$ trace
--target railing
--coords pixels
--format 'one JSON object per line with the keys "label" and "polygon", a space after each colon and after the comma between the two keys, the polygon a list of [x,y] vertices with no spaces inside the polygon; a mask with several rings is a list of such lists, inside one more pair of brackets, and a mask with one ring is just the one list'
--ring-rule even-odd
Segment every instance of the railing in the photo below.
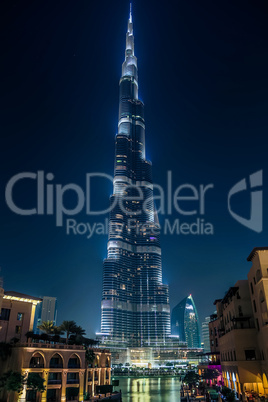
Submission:
{"label": "railing", "polygon": [[67,384],[79,384],[79,379],[67,379]]}
{"label": "railing", "polygon": [[33,363],[32,363],[28,366],[31,368],[44,368],[44,364],[35,363],[37,364]]}
{"label": "railing", "polygon": [[64,349],[81,350],[85,350],[85,347],[81,345],[77,345],[59,344],[52,344],[40,342],[36,343],[33,342],[29,343],[17,343],[11,346],[18,347],[28,347],[39,348],[58,349]]}
{"label": "railing", "polygon": [[63,364],[62,363],[60,364],[55,364],[57,363],[53,364],[55,363],[50,363],[49,369],[50,368],[63,368]]}
{"label": "railing", "polygon": [[52,379],[48,379],[48,384],[61,384],[62,382],[62,380],[60,379],[54,379],[56,380]]}

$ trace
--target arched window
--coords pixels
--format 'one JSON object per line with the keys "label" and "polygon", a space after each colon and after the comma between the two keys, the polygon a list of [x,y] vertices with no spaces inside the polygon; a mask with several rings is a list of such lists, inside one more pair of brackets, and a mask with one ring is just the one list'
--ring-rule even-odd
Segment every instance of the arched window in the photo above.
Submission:
{"label": "arched window", "polygon": [[50,363],[49,367],[52,368],[63,368],[63,360],[61,356],[57,353],[53,355],[50,361]]}
{"label": "arched window", "polygon": [[32,356],[30,362],[30,368],[44,368],[44,359],[42,355],[38,352],[35,352]]}
{"label": "arched window", "polygon": [[81,368],[80,361],[79,357],[75,354],[73,354],[69,359],[68,364],[68,368]]}
{"label": "arched window", "polygon": [[99,356],[97,355],[95,359],[94,367],[96,368],[99,367]]}

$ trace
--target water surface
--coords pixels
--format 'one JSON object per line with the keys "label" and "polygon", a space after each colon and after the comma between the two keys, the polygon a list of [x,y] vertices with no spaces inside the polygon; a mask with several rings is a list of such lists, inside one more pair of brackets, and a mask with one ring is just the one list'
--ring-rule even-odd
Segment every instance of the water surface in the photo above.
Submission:
{"label": "water surface", "polygon": [[174,377],[165,377],[159,378],[155,377],[147,378],[138,377],[134,378],[124,377],[112,377],[115,379],[119,379],[119,386],[115,388],[117,390],[121,389],[122,393],[122,401],[125,402],[180,402],[180,386],[181,384],[178,378]]}

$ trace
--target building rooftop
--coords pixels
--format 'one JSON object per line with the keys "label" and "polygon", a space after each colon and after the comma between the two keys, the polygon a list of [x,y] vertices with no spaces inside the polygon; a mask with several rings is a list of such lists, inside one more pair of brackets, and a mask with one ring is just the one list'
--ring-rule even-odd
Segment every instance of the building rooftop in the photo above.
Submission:
{"label": "building rooftop", "polygon": [[257,251],[268,250],[268,247],[257,247],[253,248],[253,249],[247,258],[247,261],[252,261],[252,260],[255,255]]}
{"label": "building rooftop", "polygon": [[237,287],[230,287],[226,294],[222,300],[222,302],[223,304],[227,302],[230,297],[234,296],[239,288],[240,287],[235,286]]}
{"label": "building rooftop", "polygon": [[38,304],[38,303],[42,302],[42,299],[21,293],[13,291],[5,291],[4,294],[4,299],[9,299],[13,300],[18,301],[30,302],[34,304]]}

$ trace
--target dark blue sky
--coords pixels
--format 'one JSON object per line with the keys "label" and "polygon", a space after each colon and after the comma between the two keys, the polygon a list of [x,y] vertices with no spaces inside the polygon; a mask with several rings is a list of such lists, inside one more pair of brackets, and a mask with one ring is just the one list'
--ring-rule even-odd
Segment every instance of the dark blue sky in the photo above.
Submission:
{"label": "dark blue sky", "polygon": [[[177,1],[161,2],[136,0],[133,6],[135,42],[135,52],[138,57],[140,96],[145,103],[147,157],[153,162],[154,182],[166,187],[166,171],[172,170],[174,188],[185,183],[196,185],[214,183],[214,188],[207,196],[205,220],[214,224],[214,236],[162,235],[163,281],[170,284],[171,307],[192,292],[201,319],[214,311],[213,300],[223,296],[225,291],[239,279],[245,279],[250,266],[245,260],[253,247],[267,245],[267,142],[268,75],[267,24],[268,10],[266,1]],[[10,1],[2,3],[1,92],[1,134],[0,219],[1,225],[0,262],[6,290],[13,290],[37,296],[48,295],[58,297],[59,321],[73,319],[91,335],[100,328],[100,309],[102,278],[102,261],[106,254],[107,236],[96,235],[88,241],[85,236],[67,236],[65,227],[55,227],[55,216],[18,216],[9,210],[5,202],[5,187],[10,178],[17,173],[41,170],[55,174],[54,184],[75,183],[84,188],[86,173],[101,172],[113,175],[114,139],[117,128],[118,102],[118,86],[124,54],[125,38],[129,5],[127,1],[56,1]],[[231,217],[227,209],[227,193],[235,183],[260,169],[264,171],[264,221],[262,233],[257,233],[242,226]],[[29,208],[35,205],[36,192],[34,182],[26,181],[16,188],[14,198],[19,205]],[[108,182],[96,182],[94,188],[93,205],[107,207],[112,188]],[[233,208],[238,214],[249,217],[250,193],[245,191],[234,200]],[[95,223],[101,220],[81,213],[74,218],[79,222]],[[180,218],[181,223],[192,221],[173,213],[172,219]],[[71,197],[65,203],[70,206],[75,202]],[[167,216],[159,216],[162,223]]]}

